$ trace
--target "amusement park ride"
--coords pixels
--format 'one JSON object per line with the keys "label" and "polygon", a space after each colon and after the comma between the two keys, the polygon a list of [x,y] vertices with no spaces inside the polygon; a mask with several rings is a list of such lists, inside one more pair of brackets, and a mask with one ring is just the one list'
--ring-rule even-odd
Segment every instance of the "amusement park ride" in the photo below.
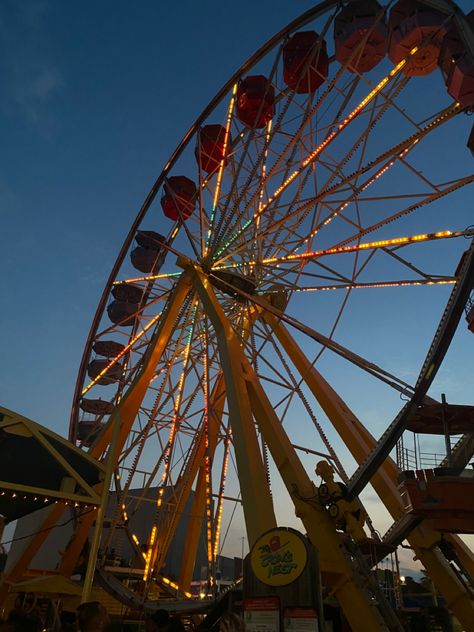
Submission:
{"label": "amusement park ride", "polygon": [[[188,594],[201,538],[205,538],[209,583],[213,582],[224,522],[241,506],[250,548],[261,534],[278,525],[272,487],[279,477],[310,540],[319,552],[324,598],[335,598],[354,631],[403,629],[372,585],[369,568],[406,541],[463,627],[474,631],[474,554],[457,534],[474,533],[474,470],[468,468],[474,451],[474,407],[437,401],[427,394],[464,311],[474,332],[474,309],[470,303],[474,277],[474,230],[455,225],[463,188],[474,182],[471,157],[449,130],[474,110],[474,11],[467,16],[450,0],[400,0],[383,6],[376,0],[325,0],[284,28],[241,67],[204,110],[169,159],[135,219],[114,266],[95,315],[80,367],[70,421],[69,440],[105,465],[102,483],[94,487],[102,500],[96,512],[77,504],[73,532],[56,573],[70,578],[85,550],[93,562],[123,548],[125,539],[139,573],[126,589],[142,602],[160,586],[183,599]],[[452,291],[414,386],[336,341],[354,292],[392,293],[451,284]],[[323,375],[331,354],[406,402],[378,441]],[[7,572],[2,590],[25,577],[35,553],[68,508],[57,502]],[[384,537],[375,530],[359,497],[369,482],[394,521]],[[406,448],[411,434],[443,436],[447,455],[428,468],[419,454]],[[163,568],[181,517],[187,512],[185,546],[177,581],[163,577]],[[350,478],[327,436],[332,425],[359,467]],[[153,503],[153,516],[143,541],[133,529],[133,515]],[[425,271],[435,262],[442,263],[446,244],[459,267],[441,275]],[[308,472],[308,455],[325,457],[316,464],[317,486]],[[411,260],[422,249],[435,248],[433,259]],[[466,157],[454,164],[449,153],[451,144]],[[86,591],[92,584],[95,565],[90,563],[85,579]],[[397,321],[391,320],[385,335],[396,338]],[[466,128],[465,140],[474,152],[474,136]],[[442,143],[446,161],[432,158]],[[106,507],[112,489],[115,505]],[[100,532],[107,508],[106,530]]]}

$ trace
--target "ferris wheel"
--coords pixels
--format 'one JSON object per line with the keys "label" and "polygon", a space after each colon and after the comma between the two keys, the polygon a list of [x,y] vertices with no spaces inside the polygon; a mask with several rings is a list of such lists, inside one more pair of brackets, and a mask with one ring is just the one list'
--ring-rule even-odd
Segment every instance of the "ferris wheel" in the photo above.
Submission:
{"label": "ferris wheel", "polygon": [[[114,508],[102,541],[104,560],[112,549],[119,555],[125,541],[134,563],[142,568],[145,586],[166,575],[165,561],[184,515],[186,545],[178,576],[171,582],[181,594],[187,594],[202,542],[210,577],[236,523],[245,524],[250,545],[264,531],[289,517],[275,499],[284,493],[300,506],[313,492],[310,482],[317,459],[327,459],[340,482],[348,481],[346,449],[357,463],[370,448],[370,420],[357,420],[344,400],[386,402],[390,412],[414,391],[412,382],[395,371],[389,357],[418,337],[424,354],[447,296],[446,291],[457,282],[455,270],[470,235],[465,190],[472,196],[474,169],[468,147],[470,113],[474,106],[474,41],[471,21],[450,0],[403,0],[382,5],[375,0],[326,0],[300,16],[257,51],[230,79],[187,132],[153,186],[126,237],[98,306],[80,366],[70,424],[70,439],[102,459],[115,439]],[[74,550],[79,553],[91,524],[91,515],[83,517]],[[307,488],[289,489],[287,468],[304,480]],[[419,313],[425,303],[438,306],[437,314]],[[422,356],[407,354],[415,372]],[[393,502],[381,497],[392,514]]]}

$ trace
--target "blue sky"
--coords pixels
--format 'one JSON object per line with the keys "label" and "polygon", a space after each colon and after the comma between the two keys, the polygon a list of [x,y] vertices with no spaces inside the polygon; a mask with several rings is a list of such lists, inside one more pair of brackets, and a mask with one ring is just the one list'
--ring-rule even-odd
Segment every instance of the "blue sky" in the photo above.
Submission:
{"label": "blue sky", "polygon": [[[76,374],[93,314],[110,270],[130,224],[155,178],[189,125],[236,68],[267,39],[297,15],[314,5],[308,1],[258,0],[235,3],[212,0],[168,3],[145,1],[132,5],[128,2],[75,3],[7,0],[0,8],[0,78],[1,86],[0,221],[2,226],[0,339],[2,352],[0,375],[1,403],[65,435]],[[405,294],[395,310],[391,305],[391,290],[381,290],[377,298],[355,297],[351,318],[355,326],[341,332],[341,341],[374,360],[411,382],[429,344],[449,291],[445,288],[421,288],[414,299]],[[436,392],[447,391],[448,397],[467,404],[472,394],[472,337],[462,324],[437,383]],[[348,395],[350,403],[360,407],[378,435],[396,408],[396,402],[369,401],[371,396],[360,397],[356,374]],[[399,341],[390,340],[390,352],[383,344],[402,312],[405,317],[412,308],[415,320],[426,325],[416,328],[408,317]],[[380,310],[379,330],[373,330],[373,347],[366,347],[365,315],[367,310]],[[465,206],[462,216],[467,226],[472,195],[467,193],[456,202]],[[327,363],[328,376],[337,380],[338,363]],[[448,211],[444,212],[445,225],[433,225],[433,230],[452,228]],[[459,159],[463,170],[471,156],[464,150]],[[447,268],[455,267],[456,256],[449,250]],[[468,121],[459,133],[461,143],[471,127]],[[433,151],[432,161],[442,162],[443,152]],[[470,0],[464,0],[459,6],[469,9]]]}

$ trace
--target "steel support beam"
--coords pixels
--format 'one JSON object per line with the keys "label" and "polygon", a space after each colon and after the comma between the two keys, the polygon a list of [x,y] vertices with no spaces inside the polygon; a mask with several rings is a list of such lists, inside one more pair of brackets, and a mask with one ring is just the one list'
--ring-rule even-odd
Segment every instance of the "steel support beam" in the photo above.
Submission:
{"label": "steel support beam", "polygon": [[[328,513],[315,501],[316,489],[303,467],[256,374],[245,355],[235,332],[219,304],[208,279],[200,270],[196,268],[194,282],[197,291],[216,332],[222,367],[226,381],[230,418],[250,547],[259,535],[276,523],[272,514],[270,522],[265,514],[271,501],[255,430],[241,426],[254,426],[253,415],[295,506],[296,515],[302,520],[311,541],[319,550],[324,584],[331,588],[354,632],[379,632],[389,629],[362,582],[359,572],[344,553],[340,538]],[[253,453],[256,463],[249,463],[249,458]],[[250,477],[247,467],[251,467],[255,475]],[[245,436],[246,443],[242,445]]]}
{"label": "steel support beam", "polygon": [[[367,456],[377,445],[377,441],[363,425],[336,392],[313,366],[281,322],[270,313],[262,309],[262,317],[272,328],[276,337],[286,352],[354,458],[359,463],[364,462]],[[422,524],[410,533],[407,538],[416,555],[445,598],[448,605],[462,624],[467,632],[474,632],[474,603],[461,581],[436,546],[441,537],[440,533],[433,531],[428,525]],[[404,506],[397,487],[398,469],[392,458],[386,458],[371,479],[371,483],[394,520],[399,520],[404,514]],[[456,536],[448,537],[455,545],[458,552],[466,562],[466,568],[472,568],[473,560],[472,553],[460,545],[460,539]]]}
{"label": "steel support beam", "polygon": [[[116,444],[114,450],[114,465],[118,462],[121,453],[158,364],[175,328],[180,310],[190,290],[190,276],[185,272],[179,280],[171,296],[143,358],[141,368],[121,400],[112,413],[107,424],[91,447],[89,453],[96,458],[101,457],[110,446],[115,429],[118,425]],[[89,534],[90,529],[95,519],[95,515],[87,514],[80,520],[64,554],[60,567],[60,572],[67,577],[72,573]]]}

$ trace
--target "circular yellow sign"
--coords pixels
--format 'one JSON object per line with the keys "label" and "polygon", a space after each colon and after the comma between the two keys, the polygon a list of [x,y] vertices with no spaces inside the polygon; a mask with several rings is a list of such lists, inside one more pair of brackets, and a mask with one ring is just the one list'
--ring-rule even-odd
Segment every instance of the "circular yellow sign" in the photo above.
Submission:
{"label": "circular yellow sign", "polygon": [[267,532],[261,536],[253,546],[250,557],[252,571],[261,582],[271,586],[282,586],[292,583],[302,574],[307,562],[307,551],[304,539],[298,532],[282,528],[278,528]]}

